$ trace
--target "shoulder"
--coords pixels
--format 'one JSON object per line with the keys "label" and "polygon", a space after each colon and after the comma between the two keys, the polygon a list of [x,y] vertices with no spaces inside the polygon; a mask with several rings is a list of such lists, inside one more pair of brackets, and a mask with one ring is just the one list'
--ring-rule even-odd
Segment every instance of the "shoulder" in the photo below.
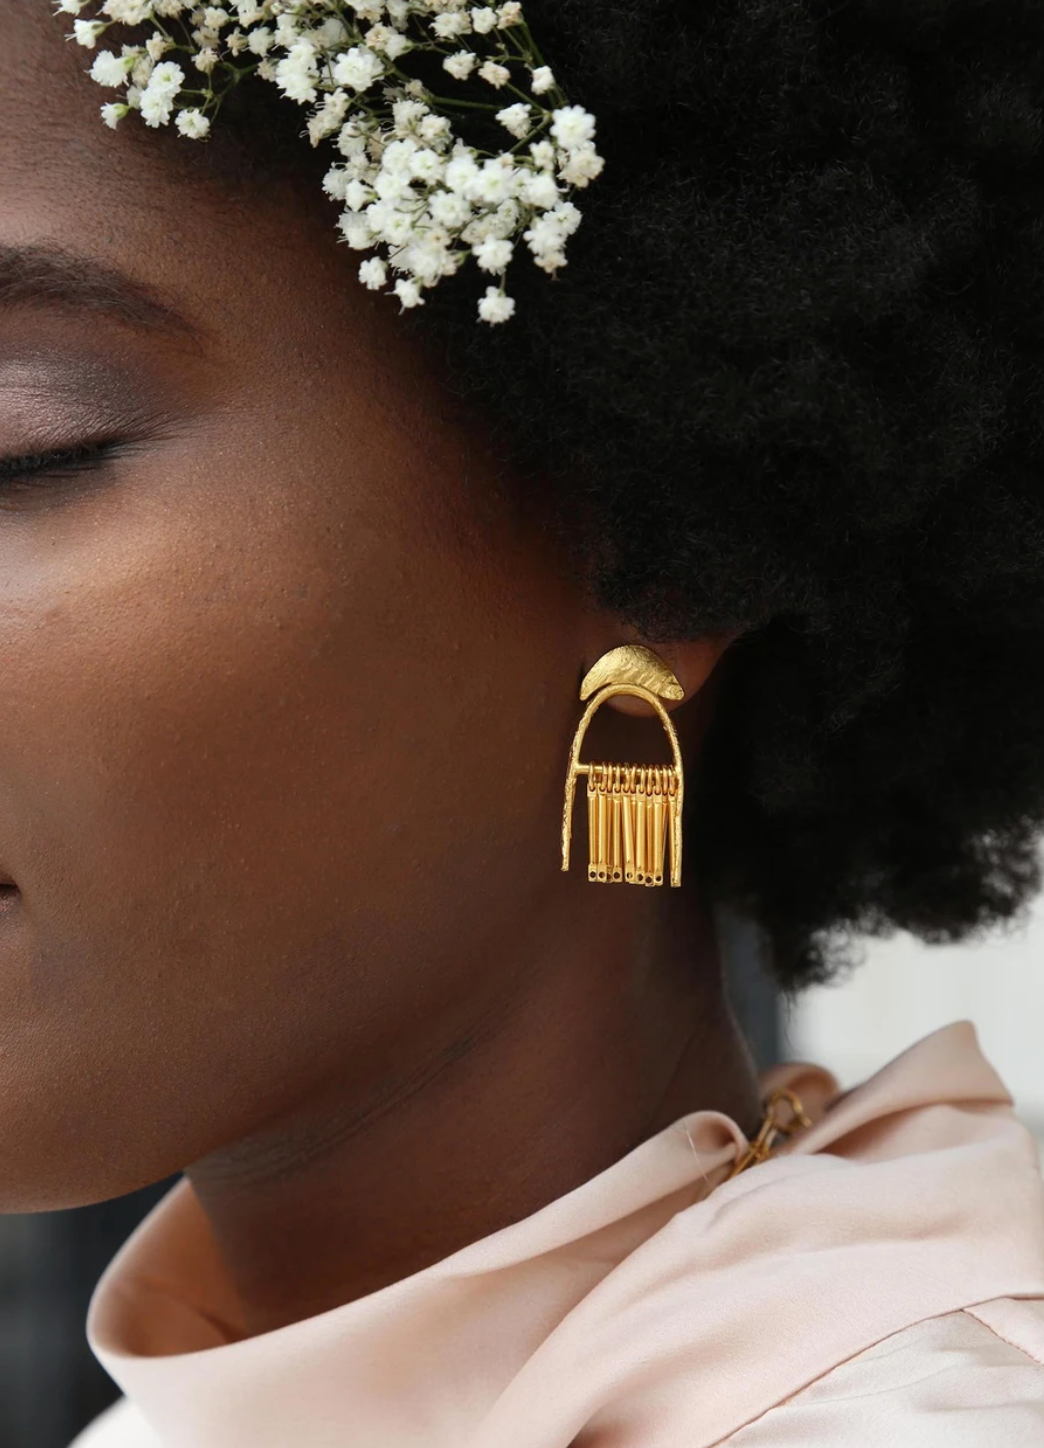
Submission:
{"label": "shoulder", "polygon": [[161,1448],[160,1441],[148,1426],[135,1407],[125,1398],[121,1398],[97,1418],[75,1439],[69,1448]]}
{"label": "shoulder", "polygon": [[1044,1445],[1044,1300],[1000,1300],[916,1323],[841,1364],[728,1439],[729,1448],[862,1448],[871,1443],[887,1443],[898,1448],[1040,1448]]}

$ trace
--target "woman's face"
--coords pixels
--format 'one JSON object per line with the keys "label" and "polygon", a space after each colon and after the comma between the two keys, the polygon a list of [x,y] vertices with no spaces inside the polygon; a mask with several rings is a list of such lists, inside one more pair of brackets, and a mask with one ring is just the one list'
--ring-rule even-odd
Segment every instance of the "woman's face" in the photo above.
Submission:
{"label": "woman's face", "polygon": [[422,1055],[431,1023],[495,981],[496,942],[518,938],[550,893],[586,887],[559,873],[556,836],[565,762],[591,623],[566,572],[497,486],[495,463],[428,374],[389,302],[354,285],[355,255],[336,242],[333,212],[233,193],[227,181],[179,174],[168,148],[193,144],[128,123],[113,133],[98,120],[99,89],[82,74],[90,55],[64,41],[64,22],[37,0],[4,0],[0,29],[0,458],[112,443],[94,462],[34,471],[5,465],[0,483],[0,874],[16,882],[0,911],[0,1209],[27,1210],[89,1201],[159,1179],[280,1114],[325,1080],[368,1083]]}

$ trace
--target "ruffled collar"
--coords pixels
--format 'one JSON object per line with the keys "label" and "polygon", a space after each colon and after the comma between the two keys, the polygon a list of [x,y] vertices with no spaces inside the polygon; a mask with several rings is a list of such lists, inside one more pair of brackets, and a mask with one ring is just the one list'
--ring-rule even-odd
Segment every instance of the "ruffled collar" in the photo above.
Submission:
{"label": "ruffled collar", "polygon": [[978,1048],[973,1026],[962,1022],[937,1031],[831,1105],[837,1084],[817,1067],[785,1066],[765,1074],[764,1087],[790,1085],[811,1100],[814,1126],[794,1137],[774,1159],[726,1181],[744,1136],[734,1121],[714,1111],[686,1114],[593,1178],[535,1213],[374,1294],[283,1328],[239,1341],[237,1298],[188,1181],[177,1184],[116,1255],[94,1292],[87,1324],[91,1347],[167,1448],[379,1448],[567,1448],[575,1441],[653,1448],[708,1448],[838,1363],[913,1322],[1000,1296],[1044,1295],[1044,1191],[1034,1139],[1014,1118],[1009,1094]]}

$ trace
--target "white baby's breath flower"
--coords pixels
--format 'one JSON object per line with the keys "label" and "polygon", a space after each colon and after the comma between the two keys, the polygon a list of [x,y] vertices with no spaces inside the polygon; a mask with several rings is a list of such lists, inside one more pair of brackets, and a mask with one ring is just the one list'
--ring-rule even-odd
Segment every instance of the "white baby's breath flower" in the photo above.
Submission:
{"label": "white baby's breath flower", "polygon": [[518,102],[501,110],[496,113],[496,120],[518,139],[524,139],[529,133],[532,128],[531,108],[523,102]]}
{"label": "white baby's breath flower", "polygon": [[445,12],[437,16],[431,24],[432,33],[439,39],[455,39],[471,31],[471,18],[468,12],[462,10]]}
{"label": "white baby's breath flower", "polygon": [[114,130],[119,122],[130,110],[129,105],[118,103],[106,103],[100,107],[101,116],[105,124]]}
{"label": "white baby's breath flower", "polygon": [[275,38],[273,30],[269,27],[264,26],[250,31],[247,38],[247,45],[249,50],[256,55],[263,57],[267,55],[271,49]]}
{"label": "white baby's breath flower", "polygon": [[575,105],[558,108],[552,112],[551,134],[558,145],[567,151],[576,149],[593,139],[595,132],[595,118],[583,108]]}
{"label": "white baby's breath flower", "polygon": [[596,152],[593,143],[588,142],[566,153],[566,160],[559,170],[559,176],[569,184],[581,188],[585,187],[600,175],[604,167],[604,159]]}
{"label": "white baby's breath flower", "polygon": [[379,290],[385,286],[388,278],[387,267],[384,261],[379,258],[370,258],[361,263],[358,274],[361,282],[370,290]]}
{"label": "white baby's breath flower", "polygon": [[325,173],[322,184],[324,192],[333,200],[344,201],[346,196],[346,191],[349,180],[347,172],[343,167],[334,165]]}
{"label": "white baby's breath flower", "polygon": [[490,237],[475,246],[472,252],[481,270],[493,273],[501,273],[506,269],[512,258],[513,252],[513,245],[505,239]]}
{"label": "white baby's breath flower", "polygon": [[431,145],[439,145],[449,139],[451,132],[451,125],[448,117],[428,114],[420,123],[418,127],[418,133],[422,140]]}
{"label": "white baby's breath flower", "polygon": [[394,293],[399,299],[404,309],[410,309],[424,304],[419,284],[411,278],[401,278],[394,284]]}
{"label": "white baby's breath flower", "polygon": [[169,124],[173,112],[174,100],[185,79],[184,71],[175,62],[162,62],[155,66],[140,97],[139,108],[146,124],[153,127]]}
{"label": "white baby's breath flower", "polygon": [[545,171],[538,171],[527,176],[520,186],[520,194],[525,202],[536,209],[547,209],[553,207],[560,198],[560,189],[553,175]]}
{"label": "white baby's breath flower", "polygon": [[172,96],[181,88],[185,79],[185,74],[181,67],[175,62],[161,62],[155,66],[151,73],[147,87],[155,93],[168,94]]}
{"label": "white baby's breath flower", "polygon": [[346,86],[357,92],[366,91],[384,72],[384,64],[376,53],[366,47],[354,46],[337,57],[333,70],[334,79],[338,85]]}
{"label": "white baby's breath flower", "polygon": [[99,37],[103,32],[105,28],[104,22],[78,19],[74,21],[73,34],[76,43],[91,50],[95,48]]}
{"label": "white baby's breath flower", "polygon": [[366,32],[363,38],[367,48],[384,55],[394,61],[413,47],[411,41],[399,31],[385,24],[381,23],[373,26]]}
{"label": "white baby's breath flower", "polygon": [[463,81],[467,79],[477,64],[477,58],[475,54],[465,49],[446,57],[443,61],[443,68],[456,80]]}
{"label": "white baby's breath flower", "polygon": [[501,88],[511,80],[511,72],[507,67],[492,60],[487,60],[477,69],[480,77],[496,88]]}
{"label": "white baby's breath flower", "polygon": [[434,221],[452,230],[460,230],[472,217],[472,207],[467,198],[459,193],[445,190],[435,190],[429,198],[429,208]]}
{"label": "white baby's breath flower", "polygon": [[418,128],[419,124],[429,113],[428,106],[422,102],[414,99],[403,99],[393,103],[391,108],[393,124],[397,133],[402,137]]}
{"label": "white baby's breath flower", "polygon": [[374,245],[376,238],[367,218],[350,213],[345,213],[339,218],[338,226],[350,247],[357,250],[365,250],[370,248]]}
{"label": "white baby's breath flower", "polygon": [[530,249],[538,266],[551,274],[566,263],[564,244],[567,235],[564,226],[552,215],[545,214],[533,222],[532,226],[524,232],[523,237]]}
{"label": "white baby's breath flower", "polygon": [[489,206],[496,206],[509,197],[513,196],[521,179],[521,175],[512,164],[510,157],[499,157],[486,160],[466,189],[470,199],[479,201]]}
{"label": "white baby's breath flower", "polygon": [[471,152],[462,152],[454,155],[447,165],[444,177],[445,185],[453,192],[466,193],[478,176],[479,168]]}
{"label": "white baby's breath flower", "polygon": [[416,141],[411,137],[403,137],[392,140],[385,146],[381,159],[382,170],[387,174],[407,177],[410,173],[412,158],[419,148]]}
{"label": "white baby's breath flower", "polygon": [[443,242],[422,235],[406,249],[402,258],[404,265],[413,276],[424,284],[430,286],[438,282],[448,270],[449,254],[446,246]]}
{"label": "white baby's breath flower", "polygon": [[194,58],[194,63],[197,69],[206,74],[212,73],[218,62],[218,53],[214,48],[207,46],[198,51]]}
{"label": "white baby's breath flower", "polygon": [[162,56],[171,46],[172,42],[165,36],[156,31],[145,43],[145,48],[150,59],[154,62],[158,62]]}
{"label": "white baby's breath flower", "polygon": [[125,83],[134,62],[134,56],[116,56],[112,51],[100,50],[97,55],[90,69],[90,76],[97,83],[106,87],[118,87]]}
{"label": "white baby's breath flower", "polygon": [[410,177],[428,184],[433,184],[440,179],[445,169],[446,163],[435,151],[429,148],[421,148],[410,158]]}
{"label": "white baby's breath flower", "polygon": [[367,137],[361,133],[357,124],[353,121],[349,121],[343,126],[338,134],[336,145],[341,154],[353,162],[364,163],[367,157]]}
{"label": "white baby's breath flower", "polygon": [[384,215],[383,223],[380,228],[381,238],[390,245],[395,247],[402,246],[408,243],[414,234],[414,226],[412,217],[405,211],[397,209],[389,209]]}
{"label": "white baby's breath flower", "polygon": [[472,28],[476,34],[484,35],[496,28],[498,18],[495,10],[488,6],[471,9],[470,16]]}
{"label": "white baby's breath flower", "polygon": [[556,82],[550,67],[543,65],[535,68],[531,73],[531,89],[535,95],[544,94],[555,87]]}
{"label": "white baby's breath flower", "polygon": [[573,203],[566,200],[556,205],[552,213],[566,235],[572,235],[580,225],[582,218],[581,210]]}
{"label": "white baby's breath flower", "polygon": [[210,131],[210,121],[200,109],[192,107],[180,110],[176,117],[175,124],[178,131],[183,135],[192,139],[203,139]]}
{"label": "white baby's breath flower", "polygon": [[498,24],[499,28],[506,28],[523,23],[522,6],[519,0],[507,0],[507,3],[502,4],[497,12]]}
{"label": "white baby's breath flower", "polygon": [[371,187],[358,178],[354,178],[346,182],[342,198],[350,211],[360,212],[374,200],[374,193]]}
{"label": "white baby's breath flower", "polygon": [[350,102],[346,92],[340,88],[327,94],[319,110],[309,119],[307,127],[312,146],[318,145],[321,140],[340,128],[344,120]]}
{"label": "white baby's breath flower", "polygon": [[157,64],[148,53],[137,52],[129,47],[127,57],[132,63],[130,74],[130,84],[143,89],[148,83]]}
{"label": "white baby's breath flower", "polygon": [[151,0],[106,0],[101,9],[115,22],[130,25],[137,25],[148,19],[151,8]]}
{"label": "white baby's breath flower", "polygon": [[287,13],[281,5],[279,11],[275,12],[276,21],[275,34],[277,44],[283,46],[289,50],[303,38],[301,21],[295,14]]}
{"label": "white baby's breath flower", "polygon": [[478,303],[478,312],[480,319],[488,323],[497,324],[508,321],[515,312],[515,300],[493,287],[489,287]]}
{"label": "white baby's breath flower", "polygon": [[156,127],[169,124],[173,111],[173,97],[165,92],[155,92],[146,88],[141,94],[139,108],[145,123],[151,127]]}
{"label": "white baby's breath flower", "polygon": [[393,62],[415,48],[413,42],[399,32],[393,31],[382,48],[385,55]]}
{"label": "white baby's breath flower", "polygon": [[318,63],[315,49],[311,42],[306,40],[297,40],[291,46],[286,56],[275,64],[275,82],[287,97],[300,103],[313,102],[317,96]]}
{"label": "white baby's breath flower", "polygon": [[374,178],[372,184],[377,197],[382,202],[389,203],[396,207],[411,197],[413,193],[408,172],[397,172],[381,168]]}

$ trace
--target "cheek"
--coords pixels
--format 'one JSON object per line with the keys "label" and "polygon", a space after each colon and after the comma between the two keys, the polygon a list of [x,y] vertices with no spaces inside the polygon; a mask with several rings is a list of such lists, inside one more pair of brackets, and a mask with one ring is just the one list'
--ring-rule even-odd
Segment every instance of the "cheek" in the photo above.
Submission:
{"label": "cheek", "polygon": [[17,919],[0,929],[0,1147],[30,1199],[0,1207],[60,1205],[133,1187],[166,1174],[241,1133],[332,1070],[364,1081],[423,1005],[435,1013],[471,986],[459,963],[491,947],[557,871],[556,828],[572,698],[557,682],[574,668],[553,593],[520,552],[467,542],[399,484],[407,458],[379,478],[339,478],[298,447],[264,459],[240,439],[233,471],[210,456],[172,452],[153,476],[0,529],[0,636],[8,682],[0,708],[0,856],[23,891]]}

